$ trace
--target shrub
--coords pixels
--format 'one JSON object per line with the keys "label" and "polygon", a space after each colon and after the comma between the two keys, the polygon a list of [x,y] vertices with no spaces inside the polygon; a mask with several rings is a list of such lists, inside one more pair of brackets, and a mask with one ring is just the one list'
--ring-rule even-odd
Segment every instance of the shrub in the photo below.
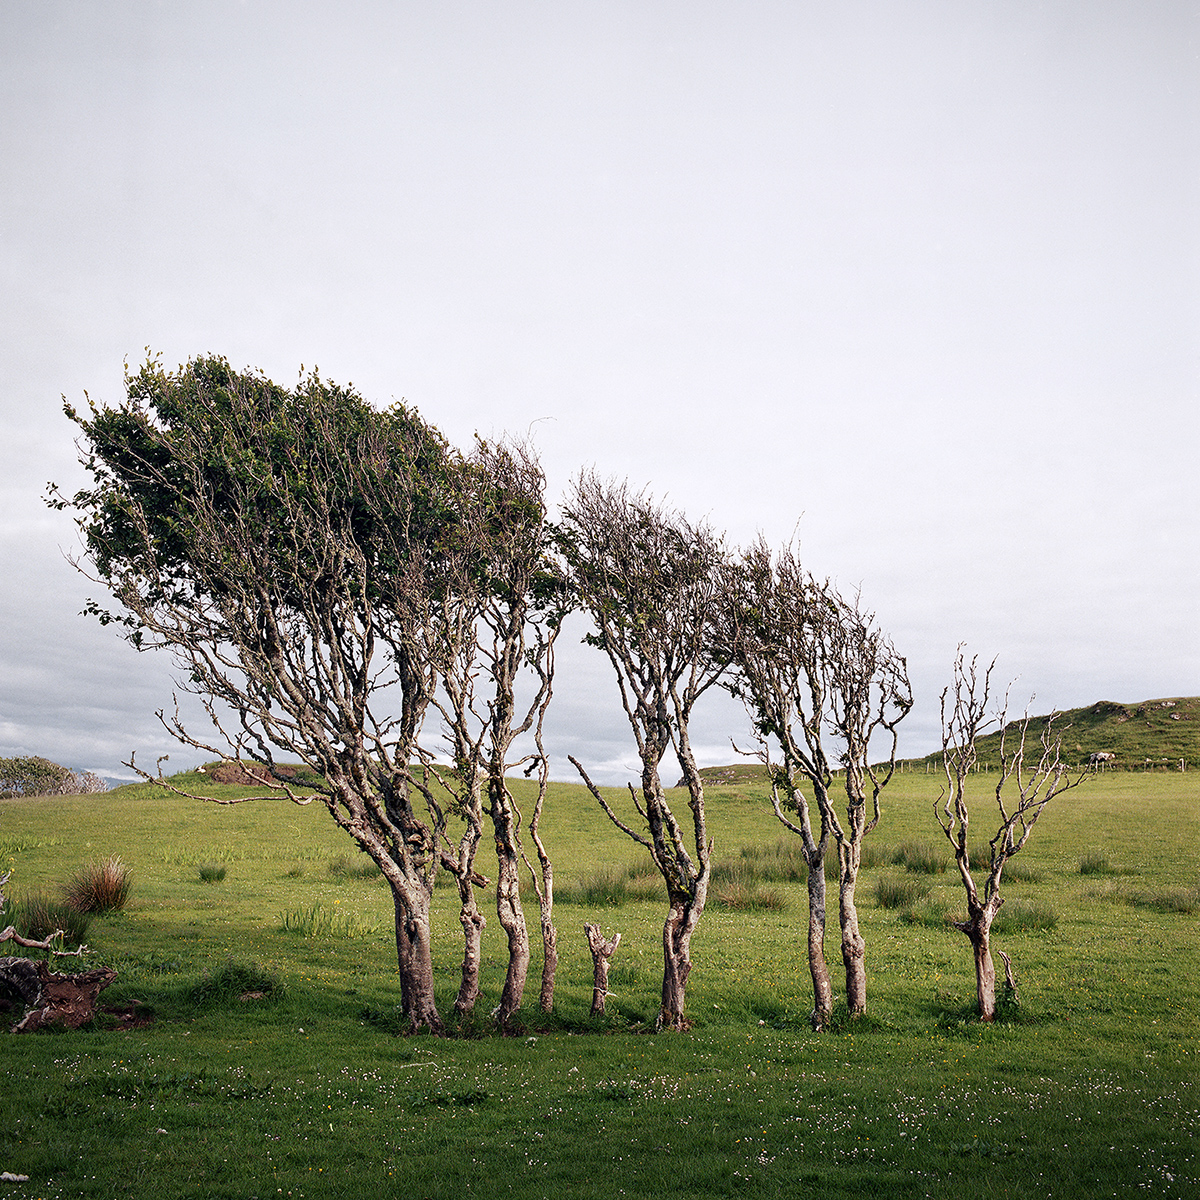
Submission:
{"label": "shrub", "polygon": [[928,882],[908,876],[901,877],[883,877],[877,880],[875,887],[875,898],[880,907],[887,909],[908,909],[918,901],[926,898],[931,893],[931,886]]}
{"label": "shrub", "polygon": [[62,931],[64,945],[78,945],[83,942],[91,920],[90,912],[83,911],[64,901],[57,900],[40,893],[29,893],[14,902],[5,916],[23,937],[33,940],[44,940],[57,931]]}
{"label": "shrub", "polygon": [[65,885],[64,893],[67,903],[80,912],[91,913],[101,913],[120,910],[125,907],[130,893],[132,881],[130,869],[115,855],[100,862],[89,864],[78,869]]}
{"label": "shrub", "polygon": [[213,883],[223,881],[226,876],[227,870],[225,864],[201,864],[199,867],[199,877],[202,882],[209,883]]}

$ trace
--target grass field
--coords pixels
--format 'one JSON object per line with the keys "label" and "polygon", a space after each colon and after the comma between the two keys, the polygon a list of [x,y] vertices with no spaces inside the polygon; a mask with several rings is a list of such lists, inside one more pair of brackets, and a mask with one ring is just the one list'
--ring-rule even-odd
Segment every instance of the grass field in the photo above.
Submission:
{"label": "grass field", "polygon": [[[527,1004],[524,1035],[504,1040],[486,1031],[486,1013],[498,998],[506,960],[495,915],[486,929],[481,1020],[457,1038],[396,1037],[398,991],[389,892],[322,811],[275,801],[215,809],[142,786],[100,796],[0,802],[0,870],[14,867],[11,892],[52,891],[82,864],[116,854],[133,868],[133,893],[126,911],[91,921],[92,959],[121,973],[101,1002],[116,1010],[82,1031],[8,1038],[0,1094],[0,1170],[30,1176],[3,1193],[17,1197],[548,1196],[1094,1197],[1131,1195],[1193,1197],[1200,1193],[1200,774],[1109,774],[1068,795],[1039,825],[1006,892],[1012,909],[1039,917],[993,941],[1013,956],[1023,1004],[1006,1020],[987,1028],[972,1020],[973,974],[967,939],[942,924],[942,913],[962,905],[953,873],[906,870],[942,853],[931,811],[937,780],[916,773],[897,777],[859,891],[868,958],[869,1014],[819,1037],[809,1031],[803,884],[767,882],[780,907],[709,908],[694,941],[689,1034],[650,1035],[661,975],[661,901],[560,904],[560,984],[552,1017]],[[634,867],[637,855],[575,786],[557,785],[547,803],[546,826],[562,894],[584,899],[600,864]],[[709,791],[717,858],[736,866],[784,838],[753,780]],[[589,919],[624,935],[613,964],[608,1018],[589,1019],[591,965],[581,927]],[[451,1010],[461,944],[453,888],[438,889],[435,959],[442,1012]],[[831,967],[839,964],[835,934],[827,943]],[[905,879],[922,881],[907,905]]]}

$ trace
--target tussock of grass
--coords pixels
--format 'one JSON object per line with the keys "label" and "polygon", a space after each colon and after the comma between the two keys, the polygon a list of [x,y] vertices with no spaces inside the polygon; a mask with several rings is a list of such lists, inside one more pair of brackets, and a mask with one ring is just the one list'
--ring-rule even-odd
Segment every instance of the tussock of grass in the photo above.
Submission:
{"label": "tussock of grass", "polygon": [[927,881],[909,876],[901,877],[881,877],[875,884],[875,898],[880,907],[887,909],[908,909],[918,901],[926,898],[931,893],[931,886]]}
{"label": "tussock of grass", "polygon": [[128,900],[132,885],[132,876],[129,868],[118,856],[111,856],[103,861],[88,864],[76,870],[66,883],[64,890],[66,902],[81,913],[100,913],[118,911],[124,908]]}
{"label": "tussock of grass", "polygon": [[30,892],[15,900],[3,914],[4,924],[11,923],[20,935],[31,940],[45,940],[57,931],[63,931],[63,945],[77,946],[84,941],[91,921],[91,912],[81,910],[64,900],[57,900],[42,893]]}
{"label": "tussock of grass", "polygon": [[894,865],[902,866],[909,872],[933,875],[944,873],[948,865],[947,852],[941,848],[925,841],[911,841],[900,844],[893,853],[891,860]]}
{"label": "tussock of grass", "polygon": [[710,894],[716,906],[720,908],[737,911],[780,911],[786,908],[786,899],[777,889],[758,885],[747,885],[737,882],[730,882],[717,887]]}
{"label": "tussock of grass", "polygon": [[183,995],[184,1002],[199,1009],[229,1005],[241,1002],[243,997],[254,994],[256,998],[277,999],[284,993],[285,985],[278,975],[254,962],[242,962],[231,959],[214,972],[204,971],[197,982],[185,988]]}
{"label": "tussock of grass", "polygon": [[1059,918],[1057,913],[1051,906],[1020,899],[1008,899],[997,914],[992,926],[993,933],[1008,934],[1018,932],[1036,932],[1053,930],[1057,927]]}
{"label": "tussock of grass", "polygon": [[344,853],[335,856],[328,861],[327,868],[328,872],[332,877],[340,879],[374,879],[380,875],[379,866],[371,859],[362,855],[357,859],[352,859],[350,855]]}
{"label": "tussock of grass", "polygon": [[280,914],[281,929],[285,932],[309,938],[325,936],[350,938],[371,936],[378,932],[379,925],[365,922],[356,913],[335,911],[317,903],[305,908],[293,909]]}
{"label": "tussock of grass", "polygon": [[930,899],[926,899],[912,905],[900,914],[900,922],[906,925],[935,929],[950,930],[952,917],[950,912],[942,905]]}
{"label": "tussock of grass", "polygon": [[209,883],[216,883],[224,880],[226,876],[227,870],[225,864],[201,864],[199,867],[199,877],[202,882]]}
{"label": "tussock of grass", "polygon": [[1080,858],[1079,871],[1081,875],[1105,875],[1117,873],[1104,853],[1099,851],[1092,851]]}

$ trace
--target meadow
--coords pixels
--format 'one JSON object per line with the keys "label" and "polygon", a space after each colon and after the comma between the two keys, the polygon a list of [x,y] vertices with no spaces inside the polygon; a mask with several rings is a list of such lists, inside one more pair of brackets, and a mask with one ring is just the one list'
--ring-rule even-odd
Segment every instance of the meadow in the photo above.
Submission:
{"label": "meadow", "polygon": [[[9,894],[56,890],[79,865],[117,854],[132,868],[133,890],[126,910],[91,920],[88,963],[118,970],[98,1021],[82,1030],[6,1038],[0,1097],[0,1170],[30,1176],[3,1193],[17,1197],[752,1196],[1022,1197],[1197,1196],[1200,1185],[1200,774],[1154,773],[1096,777],[1046,812],[1005,889],[1015,919],[993,941],[1013,957],[1021,1002],[992,1027],[973,1020],[974,976],[967,940],[943,921],[963,900],[931,812],[937,777],[905,773],[892,783],[858,888],[869,979],[869,1013],[817,1036],[808,1027],[804,884],[787,875],[788,841],[752,778],[708,790],[724,906],[712,900],[693,943],[689,1033],[655,1035],[664,906],[636,851],[576,785],[554,785],[543,824],[556,869],[561,958],[554,1014],[536,1011],[536,955],[519,1037],[499,1038],[488,1027],[506,966],[502,934],[493,912],[485,934],[481,1012],[454,1037],[400,1036],[390,892],[323,811],[274,800],[218,809],[143,785],[97,796],[0,801],[0,870],[14,869]],[[451,1012],[462,945],[453,888],[438,888],[434,955],[442,1013]],[[591,963],[582,931],[585,920],[623,934],[611,971],[608,1015],[590,1019]],[[836,985],[840,964],[834,914],[827,950]],[[976,829],[986,828],[982,776]]]}

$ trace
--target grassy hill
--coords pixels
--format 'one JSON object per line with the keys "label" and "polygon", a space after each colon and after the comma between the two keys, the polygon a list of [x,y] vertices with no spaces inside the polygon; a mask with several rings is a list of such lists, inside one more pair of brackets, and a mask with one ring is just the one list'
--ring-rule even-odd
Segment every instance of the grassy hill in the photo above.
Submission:
{"label": "grassy hill", "polygon": [[[1151,766],[1177,768],[1180,759],[1186,760],[1189,769],[1200,768],[1200,696],[1155,699],[1128,705],[1103,700],[1086,707],[1067,710],[1057,715],[1054,727],[1062,733],[1064,758],[1075,763],[1093,753],[1110,752],[1117,756],[1111,767],[1128,770]],[[708,784],[727,785],[766,782],[765,768],[754,761],[702,769],[701,774]],[[994,765],[999,762],[999,731],[982,738],[978,745],[979,762]],[[1027,749],[1036,748],[1049,716],[1045,714],[1031,718]],[[910,764],[941,764],[940,751],[922,758],[904,761]],[[1016,720],[1008,722],[1009,738],[1018,733]]]}

